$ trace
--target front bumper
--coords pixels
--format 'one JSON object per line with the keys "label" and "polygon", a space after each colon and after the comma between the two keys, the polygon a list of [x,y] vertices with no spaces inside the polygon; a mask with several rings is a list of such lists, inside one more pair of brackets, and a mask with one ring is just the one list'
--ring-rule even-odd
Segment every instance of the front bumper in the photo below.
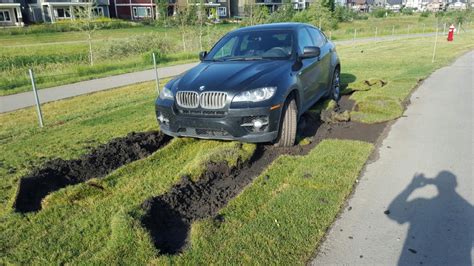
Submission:
{"label": "front bumper", "polygon": [[[210,114],[205,112],[198,114],[195,112],[192,114],[187,113],[183,115],[182,111],[176,108],[172,101],[164,101],[164,103],[156,103],[156,118],[161,117],[160,128],[162,132],[168,135],[178,137],[192,137],[206,139],[235,140],[245,142],[257,143],[274,141],[277,137],[278,133],[281,108],[274,110],[270,110],[270,106],[254,108],[230,109],[224,112],[218,112]],[[242,126],[255,119],[266,119],[269,123],[258,130],[250,126]]]}

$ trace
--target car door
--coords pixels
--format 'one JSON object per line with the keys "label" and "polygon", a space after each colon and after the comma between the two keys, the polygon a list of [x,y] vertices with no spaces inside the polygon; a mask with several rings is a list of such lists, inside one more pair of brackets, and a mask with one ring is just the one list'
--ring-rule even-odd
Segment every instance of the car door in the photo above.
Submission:
{"label": "car door", "polygon": [[[303,91],[303,96],[304,110],[310,107],[314,101],[315,97],[315,92],[318,91],[317,85],[317,81],[316,77],[320,71],[318,66],[319,62],[318,58],[307,58],[301,60],[301,67],[298,72],[297,75]],[[310,35],[306,27],[303,27],[298,30],[297,34],[298,46],[298,52],[300,55],[304,53],[303,52],[304,47],[309,46],[316,46]]]}
{"label": "car door", "polygon": [[318,99],[324,95],[327,91],[329,89],[332,76],[331,69],[331,46],[328,42],[326,38],[320,31],[315,28],[310,27],[308,30],[312,39],[316,46],[320,48],[321,52],[319,58],[319,63],[318,61],[319,68],[315,71],[314,75],[317,75],[317,80],[315,80],[316,85],[312,85],[317,89],[314,93],[316,98]]}

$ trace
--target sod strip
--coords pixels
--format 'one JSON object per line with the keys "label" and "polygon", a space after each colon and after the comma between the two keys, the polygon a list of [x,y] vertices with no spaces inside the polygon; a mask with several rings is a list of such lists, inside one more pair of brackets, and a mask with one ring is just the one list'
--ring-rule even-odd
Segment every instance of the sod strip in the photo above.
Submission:
{"label": "sod strip", "polygon": [[358,141],[338,140],[324,140],[306,156],[283,156],[279,158],[247,188],[224,208],[216,216],[193,223],[191,229],[190,248],[179,256],[160,256],[153,263],[160,265],[168,263],[187,264],[207,264],[211,263],[224,264],[275,264],[291,265],[295,263],[303,264],[311,257],[317,244],[334,219],[352,189],[354,183],[373,148],[372,144]]}
{"label": "sod strip", "polygon": [[196,181],[210,162],[224,161],[230,166],[234,168],[238,161],[247,162],[254,152],[255,145],[234,142],[200,141],[189,139],[175,139],[148,157],[123,166],[103,178],[90,180],[86,182],[64,188],[49,195],[42,201],[43,210],[23,215],[13,212],[8,213],[0,225],[0,248],[3,252],[0,258],[0,264],[75,264],[82,263],[95,265],[100,264],[144,265],[154,257],[156,252],[147,232],[143,230],[139,223],[142,210],[141,205],[147,198],[165,193],[181,180],[180,176],[188,176]]}
{"label": "sod strip", "polygon": [[15,210],[22,213],[41,210],[41,200],[50,193],[70,185],[81,183],[93,178],[102,177],[114,170],[128,163],[147,157],[167,143],[171,138],[156,131],[149,132],[131,133],[125,137],[112,139],[111,141],[96,148],[90,153],[82,156],[78,159],[70,160],[66,160],[58,159],[47,162],[43,167],[35,170],[28,175],[20,179],[19,186],[14,205]]}

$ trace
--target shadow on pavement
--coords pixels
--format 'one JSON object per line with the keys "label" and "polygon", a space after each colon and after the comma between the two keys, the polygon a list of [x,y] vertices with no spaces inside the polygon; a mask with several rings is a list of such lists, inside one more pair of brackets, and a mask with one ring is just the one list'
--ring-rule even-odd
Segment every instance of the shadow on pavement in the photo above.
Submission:
{"label": "shadow on pavement", "polygon": [[[474,207],[455,191],[457,184],[456,176],[448,171],[441,171],[435,178],[426,178],[423,174],[415,175],[412,181],[391,203],[386,213],[390,219],[394,220],[400,224],[409,223],[408,233],[398,263],[400,265],[472,265],[471,253],[473,249],[474,233]],[[429,185],[435,185],[439,194],[432,198],[416,198],[408,201],[409,196],[418,189]]]}

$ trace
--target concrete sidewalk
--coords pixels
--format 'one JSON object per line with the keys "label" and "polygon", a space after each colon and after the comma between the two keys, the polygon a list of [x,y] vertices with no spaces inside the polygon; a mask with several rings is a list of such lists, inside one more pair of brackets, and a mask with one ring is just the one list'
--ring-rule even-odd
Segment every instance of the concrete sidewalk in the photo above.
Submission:
{"label": "concrete sidewalk", "polygon": [[[153,80],[155,79],[155,74],[154,70],[143,71],[130,73],[112,76],[59,86],[51,88],[38,90],[39,98],[41,103],[45,103],[89,93],[120,87],[137,83]],[[8,112],[35,105],[33,92],[26,92],[0,97],[0,113]],[[196,63],[189,63],[180,65],[158,68],[158,73],[160,78],[166,78],[178,75],[198,64]]]}
{"label": "concrete sidewalk", "polygon": [[[45,103],[85,94],[124,86],[142,82],[154,80],[155,75],[153,70],[142,71],[118,75],[102,78],[85,81],[44,89],[38,90],[39,98],[41,103]],[[35,105],[33,93],[30,91],[22,93],[4,96],[0,96],[0,113],[8,112]],[[403,39],[434,36],[434,33],[426,33],[424,34],[408,34],[389,36],[363,38],[359,38],[354,40],[348,40],[334,41],[338,45],[349,45],[369,42],[388,41]],[[166,78],[178,75],[188,70],[198,63],[187,64],[158,68],[159,78]]]}
{"label": "concrete sidewalk", "polygon": [[472,265],[474,253],[474,182],[473,169],[474,165],[473,102],[474,50],[457,60],[453,65],[440,69],[430,76],[416,91],[411,98],[411,102],[403,117],[396,121],[379,149],[379,158],[369,164],[347,206],[328,234],[312,264],[317,265],[339,264],[402,265]]}

